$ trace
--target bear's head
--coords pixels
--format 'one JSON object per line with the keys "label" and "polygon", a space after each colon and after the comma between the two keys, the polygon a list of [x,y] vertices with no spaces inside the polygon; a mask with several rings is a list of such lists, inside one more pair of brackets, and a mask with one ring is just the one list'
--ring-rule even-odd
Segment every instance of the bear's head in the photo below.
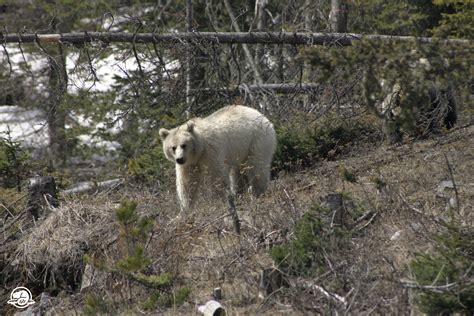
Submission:
{"label": "bear's head", "polygon": [[163,128],[158,131],[163,144],[163,150],[167,159],[180,165],[192,164],[196,160],[198,151],[197,140],[194,130],[194,122],[187,122],[185,125],[169,130]]}

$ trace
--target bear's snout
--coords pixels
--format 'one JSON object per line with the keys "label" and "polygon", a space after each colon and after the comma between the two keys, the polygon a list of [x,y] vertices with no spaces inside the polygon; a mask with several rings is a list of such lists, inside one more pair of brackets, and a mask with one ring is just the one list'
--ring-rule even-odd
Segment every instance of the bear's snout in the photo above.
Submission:
{"label": "bear's snout", "polygon": [[185,159],[183,158],[178,158],[177,157],[176,162],[181,165],[185,163]]}

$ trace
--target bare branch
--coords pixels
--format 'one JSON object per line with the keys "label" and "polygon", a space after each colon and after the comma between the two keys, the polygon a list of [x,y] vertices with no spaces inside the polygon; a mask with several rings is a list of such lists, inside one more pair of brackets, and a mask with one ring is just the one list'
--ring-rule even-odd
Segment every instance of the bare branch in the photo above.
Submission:
{"label": "bare branch", "polygon": [[[421,285],[414,281],[406,280],[401,280],[400,283],[403,287],[407,288],[411,288],[430,291],[436,293],[443,293],[448,292],[453,290],[459,286],[458,283],[454,282],[443,285],[438,286],[430,285]],[[469,283],[472,283],[473,280],[470,280]]]}
{"label": "bare branch", "polygon": [[448,169],[454,189],[456,201],[456,206],[458,215],[461,215],[460,208],[459,194],[456,183],[454,179],[453,170],[451,165],[446,154],[447,153],[443,153]]}
{"label": "bare branch", "polygon": [[306,289],[321,293],[322,294],[328,299],[340,304],[345,308],[347,307],[347,302],[345,298],[335,293],[332,293],[323,288],[323,287],[307,281],[305,280],[297,280],[296,285]]}
{"label": "bare branch", "polygon": [[[6,46],[7,41],[4,38],[2,41],[2,45],[7,61],[7,62],[9,66],[9,75],[10,77],[13,72],[13,70],[9,54],[7,49]],[[5,27],[4,30],[6,31]]]}
{"label": "bare branch", "polygon": [[[257,66],[253,57],[250,52],[248,46],[243,43],[243,45],[242,46],[248,63],[254,73],[255,77],[255,81],[259,84],[263,84],[263,80]],[[233,23],[237,20],[236,19],[231,6],[229,2],[229,0],[225,0],[224,2],[229,15],[232,21],[232,25],[234,29],[238,32],[240,32],[240,28],[237,23]]]}
{"label": "bare branch", "polygon": [[153,43],[153,50],[156,56],[157,57],[160,64],[160,66],[166,74],[168,79],[170,80],[171,79],[171,75],[167,68],[166,69],[166,64],[160,53],[157,48],[156,43]]}

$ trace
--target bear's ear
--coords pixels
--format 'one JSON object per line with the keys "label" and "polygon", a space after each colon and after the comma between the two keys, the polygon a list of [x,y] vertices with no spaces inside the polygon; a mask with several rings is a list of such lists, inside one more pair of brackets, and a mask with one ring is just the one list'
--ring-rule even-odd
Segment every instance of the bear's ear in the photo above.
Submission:
{"label": "bear's ear", "polygon": [[169,130],[162,128],[159,131],[159,133],[161,140],[165,140],[166,138],[169,134]]}
{"label": "bear's ear", "polygon": [[191,133],[193,132],[195,126],[194,122],[190,121],[187,123],[187,131]]}

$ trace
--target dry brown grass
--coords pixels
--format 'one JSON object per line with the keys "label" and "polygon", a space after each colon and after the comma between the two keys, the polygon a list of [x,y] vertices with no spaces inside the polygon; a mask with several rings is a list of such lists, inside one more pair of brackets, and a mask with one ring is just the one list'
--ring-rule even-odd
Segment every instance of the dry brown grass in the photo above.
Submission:
{"label": "dry brown grass", "polygon": [[[191,288],[191,294],[184,306],[167,309],[158,309],[152,312],[172,315],[183,314],[197,314],[195,305],[206,301],[214,287],[222,287],[224,295],[222,303],[231,314],[283,314],[328,313],[335,310],[357,314],[374,312],[378,314],[416,312],[412,292],[401,285],[398,281],[411,276],[407,265],[416,252],[429,250],[431,246],[431,233],[442,229],[436,222],[455,214],[461,224],[473,225],[474,181],[474,126],[468,126],[440,136],[395,147],[385,146],[351,154],[340,160],[323,162],[314,168],[282,176],[274,180],[268,192],[262,198],[253,199],[246,195],[239,198],[237,207],[242,223],[242,235],[238,236],[234,233],[226,204],[212,194],[202,200],[195,211],[176,217],[178,208],[173,190],[155,193],[135,189],[129,186],[111,194],[67,198],[44,219],[39,221],[22,236],[13,255],[8,257],[9,263],[25,273],[20,280],[44,285],[48,291],[67,289],[66,267],[84,268],[83,255],[87,253],[103,257],[109,262],[117,261],[125,253],[114,211],[121,199],[126,198],[137,202],[139,214],[153,219],[155,224],[146,246],[147,255],[153,260],[147,273],[155,274],[166,271],[173,274],[176,287],[185,286]],[[345,297],[348,303],[345,309],[319,293],[295,287],[284,289],[263,300],[258,300],[258,276],[261,270],[274,265],[269,253],[269,246],[291,240],[294,225],[308,209],[326,195],[335,192],[345,192],[359,208],[358,212],[371,211],[375,216],[360,222],[352,236],[350,249],[342,256],[328,254],[329,272],[307,280]],[[85,293],[100,293],[117,310],[139,313],[138,305],[151,291],[115,273],[105,273],[105,281],[80,294],[76,288],[52,300],[56,312],[82,311]],[[454,179],[458,192],[458,208],[450,211],[446,209],[447,198],[437,195],[438,184],[444,179]],[[340,174],[341,165],[358,177],[355,183],[345,181]],[[81,271],[77,271],[76,281],[80,280]]]}

